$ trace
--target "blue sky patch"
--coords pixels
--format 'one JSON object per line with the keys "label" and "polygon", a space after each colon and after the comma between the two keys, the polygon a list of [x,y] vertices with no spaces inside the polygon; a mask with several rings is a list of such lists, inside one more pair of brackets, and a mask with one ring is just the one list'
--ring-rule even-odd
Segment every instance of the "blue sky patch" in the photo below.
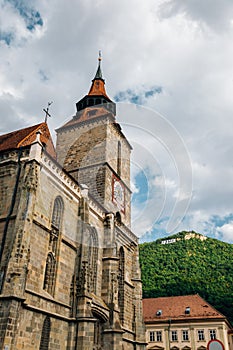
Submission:
{"label": "blue sky patch", "polygon": [[13,33],[1,32],[0,33],[0,43],[1,41],[6,43],[8,46],[12,43],[11,42],[14,38],[14,37]]}
{"label": "blue sky patch", "polygon": [[49,80],[49,79],[46,73],[41,69],[38,71],[41,81],[43,81],[44,82]]}
{"label": "blue sky patch", "polygon": [[19,12],[20,16],[24,19],[26,26],[29,31],[33,31],[34,30],[36,26],[43,26],[43,21],[41,16],[39,12],[31,7],[29,5],[26,1],[22,0],[5,0],[9,3]]}
{"label": "blue sky patch", "polygon": [[221,217],[217,215],[215,215],[211,216],[210,221],[215,227],[220,227],[232,221],[233,221],[233,215],[231,212],[231,214]]}
{"label": "blue sky patch", "polygon": [[140,243],[146,242],[150,242],[155,241],[160,238],[167,237],[168,235],[164,227],[163,226],[163,222],[167,222],[169,219],[170,218],[166,217],[162,219],[160,223],[160,220],[155,224],[153,228],[150,232],[146,232],[143,236],[140,237]]}
{"label": "blue sky patch", "polygon": [[134,104],[138,104],[143,105],[148,98],[152,97],[157,94],[161,94],[162,92],[162,87],[160,86],[153,86],[147,89],[143,87],[137,91],[137,90],[128,89],[125,91],[121,91],[114,96],[114,100],[117,102],[130,102]]}
{"label": "blue sky patch", "polygon": [[132,199],[133,203],[136,204],[140,204],[145,203],[148,197],[148,181],[147,179],[144,171],[140,171],[136,176],[135,179],[136,186],[138,190],[138,192],[133,194]]}

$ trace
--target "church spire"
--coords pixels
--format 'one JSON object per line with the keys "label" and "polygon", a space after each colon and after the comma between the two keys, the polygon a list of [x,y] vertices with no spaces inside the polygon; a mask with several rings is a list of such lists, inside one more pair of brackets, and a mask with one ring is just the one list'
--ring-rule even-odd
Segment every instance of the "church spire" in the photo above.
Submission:
{"label": "church spire", "polygon": [[101,55],[101,51],[99,51],[98,64],[97,70],[89,91],[87,95],[79,101],[76,104],[77,112],[78,112],[85,109],[86,108],[93,107],[99,105],[100,105],[111,112],[115,117],[116,113],[116,108],[115,104],[108,96],[105,89],[105,81],[103,78],[101,66],[102,57]]}
{"label": "church spire", "polygon": [[103,78],[101,66],[102,57],[101,55],[101,51],[99,51],[98,63],[98,67],[94,78],[92,81],[92,84],[88,94],[89,96],[92,95],[96,95],[103,96],[109,99],[110,102],[110,100],[106,92],[105,87],[105,81]]}
{"label": "church spire", "polygon": [[99,49],[99,53],[98,62],[99,60],[97,71],[95,76],[93,80],[97,79],[101,79],[104,80],[102,74],[101,65],[102,55],[101,57],[101,52]]}

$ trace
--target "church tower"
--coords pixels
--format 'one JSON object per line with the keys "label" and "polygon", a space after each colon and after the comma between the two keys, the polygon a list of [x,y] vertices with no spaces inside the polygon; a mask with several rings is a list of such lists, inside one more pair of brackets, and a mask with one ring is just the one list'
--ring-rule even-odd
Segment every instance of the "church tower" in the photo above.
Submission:
{"label": "church tower", "polygon": [[0,311],[0,348],[7,350],[23,349],[32,350],[47,350],[51,349],[68,350],[145,350],[145,333],[142,310],[142,286],[139,262],[138,240],[130,227],[131,214],[130,161],[131,147],[116,119],[116,105],[107,95],[101,68],[101,57],[99,57],[98,68],[87,95],[76,103],[76,112],[72,119],[57,130],[57,145],[55,149],[52,143],[47,123],[43,123],[0,136]]}
{"label": "church tower", "polygon": [[99,57],[99,62],[96,74],[93,80],[88,94],[76,103],[76,115],[67,123],[57,130],[57,154],[59,163],[81,184],[86,184],[89,189],[89,193],[105,208],[109,211],[116,213],[117,212],[123,223],[130,227],[131,215],[131,211],[130,204],[131,200],[130,181],[130,159],[131,147],[116,120],[116,106],[107,95],[105,88],[105,82],[102,75],[101,64],[101,57]]}

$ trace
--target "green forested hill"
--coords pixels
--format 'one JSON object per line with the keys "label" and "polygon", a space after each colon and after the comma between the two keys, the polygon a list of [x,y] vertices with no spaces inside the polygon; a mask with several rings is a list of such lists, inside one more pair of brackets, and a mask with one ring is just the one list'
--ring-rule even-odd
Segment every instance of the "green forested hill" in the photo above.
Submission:
{"label": "green forested hill", "polygon": [[[233,323],[233,245],[215,239],[209,238],[203,241],[198,238],[184,239],[188,232],[181,232],[179,234],[148,243],[144,243],[140,245],[140,260],[142,273],[143,289],[143,297],[154,297],[184,295],[197,293],[225,315]],[[174,238],[179,240],[169,244],[161,244],[162,241]]]}

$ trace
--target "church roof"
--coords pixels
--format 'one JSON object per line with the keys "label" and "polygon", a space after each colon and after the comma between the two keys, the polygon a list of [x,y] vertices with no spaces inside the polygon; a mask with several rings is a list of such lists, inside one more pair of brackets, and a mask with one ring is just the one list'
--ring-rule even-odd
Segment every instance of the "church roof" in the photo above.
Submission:
{"label": "church roof", "polygon": [[173,320],[182,320],[183,321],[189,319],[202,319],[211,318],[222,319],[226,317],[224,316],[197,294],[195,295],[178,296],[164,297],[143,299],[143,306],[144,322],[159,322]]}
{"label": "church roof", "polygon": [[101,55],[99,51],[99,56],[98,60],[99,62],[96,74],[94,78],[95,79],[103,79],[102,75],[101,64]]}
{"label": "church roof", "polygon": [[112,114],[103,107],[101,106],[95,106],[93,107],[87,107],[83,110],[80,112],[70,120],[67,122],[61,127],[56,130],[58,130],[62,128],[71,127],[81,123],[82,122],[91,121],[89,120],[95,119],[99,117],[110,116],[111,118]]}
{"label": "church roof", "polygon": [[56,154],[48,126],[45,122],[39,124],[18,130],[11,132],[6,134],[0,135],[0,152],[8,150],[15,149],[22,147],[27,146],[34,142],[36,138],[36,134],[39,129],[42,133],[40,137],[42,143],[46,146],[46,151],[54,158],[56,158]]}
{"label": "church roof", "polygon": [[91,87],[89,91],[88,96],[103,96],[110,101],[111,101],[106,92],[105,88],[105,84],[103,80],[99,78],[98,79],[94,78],[96,79],[93,79]]}
{"label": "church roof", "polygon": [[88,94],[76,103],[77,112],[79,112],[85,109],[85,108],[100,105],[104,106],[104,108],[115,115],[116,113],[116,108],[115,104],[109,97],[106,92],[105,87],[105,81],[103,77],[101,66],[101,56],[99,56],[98,63],[98,67],[95,76],[93,80],[89,91]]}
{"label": "church roof", "polygon": [[92,84],[88,94],[88,96],[102,96],[106,97],[109,101],[111,101],[106,92],[105,87],[105,80],[104,82],[101,66],[101,58],[99,55],[99,61],[98,66],[94,79],[92,80]]}

